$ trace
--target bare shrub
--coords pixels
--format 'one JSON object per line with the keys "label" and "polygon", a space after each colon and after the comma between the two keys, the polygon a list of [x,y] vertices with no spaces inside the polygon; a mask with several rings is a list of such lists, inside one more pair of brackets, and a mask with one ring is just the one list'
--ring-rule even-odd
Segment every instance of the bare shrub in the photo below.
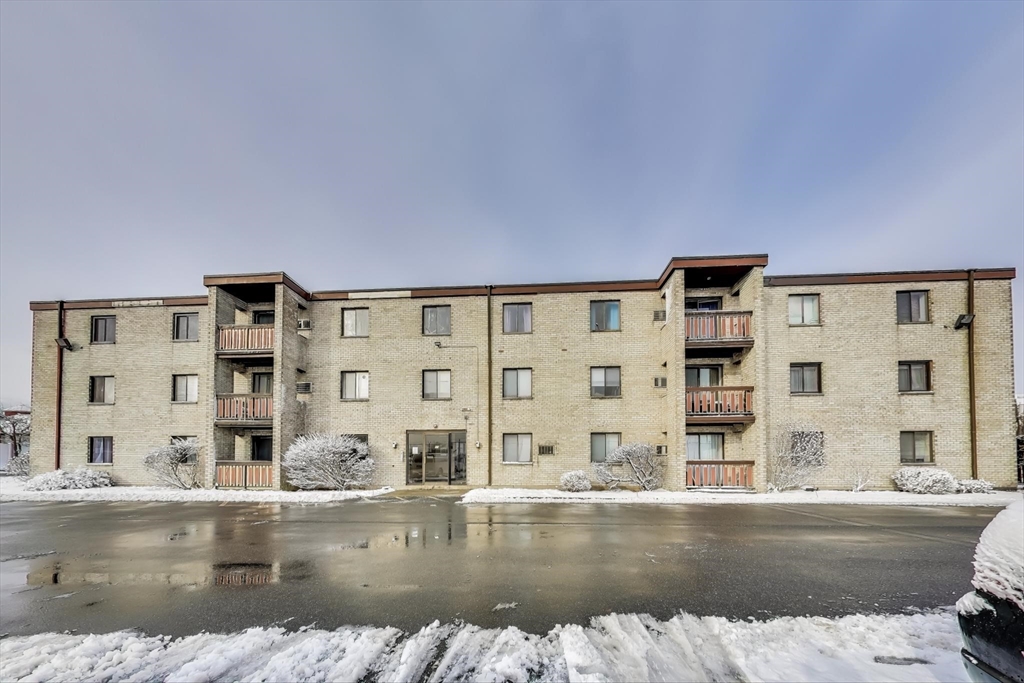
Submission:
{"label": "bare shrub", "polygon": [[320,433],[300,436],[295,439],[284,455],[282,464],[290,483],[300,489],[331,489],[342,490],[370,485],[376,468],[376,462],[370,457],[366,442],[352,435]]}
{"label": "bare shrub", "polygon": [[202,488],[200,481],[201,476],[199,462],[199,444],[193,439],[175,439],[171,444],[158,447],[150,451],[144,459],[144,465],[154,476],[161,483],[167,486],[183,489]]}
{"label": "bare shrub", "polygon": [[10,474],[18,476],[27,476],[29,472],[29,454],[26,446],[31,432],[31,413],[18,409],[6,410],[0,405],[0,434],[11,446],[10,458],[6,470]]}
{"label": "bare shrub", "polygon": [[642,443],[623,444],[607,457],[606,462],[594,464],[595,474],[599,481],[612,490],[622,484],[634,485],[645,491],[655,490],[661,487],[664,475],[664,466],[651,445]]}
{"label": "bare shrub", "polygon": [[581,492],[590,491],[592,487],[588,473],[582,470],[575,470],[566,472],[561,475],[559,489],[563,491],[574,492]]}
{"label": "bare shrub", "polygon": [[875,478],[875,469],[870,463],[862,462],[852,466],[849,471],[849,482],[852,492],[860,492],[865,490],[871,486]]}
{"label": "bare shrub", "polygon": [[808,484],[813,476],[825,467],[823,432],[813,427],[797,423],[784,424],[772,440],[768,462],[769,490],[782,491],[803,487]]}
{"label": "bare shrub", "polygon": [[7,465],[6,470],[9,475],[21,477],[27,477],[29,473],[30,469],[29,454],[26,452],[18,457],[11,457]]}

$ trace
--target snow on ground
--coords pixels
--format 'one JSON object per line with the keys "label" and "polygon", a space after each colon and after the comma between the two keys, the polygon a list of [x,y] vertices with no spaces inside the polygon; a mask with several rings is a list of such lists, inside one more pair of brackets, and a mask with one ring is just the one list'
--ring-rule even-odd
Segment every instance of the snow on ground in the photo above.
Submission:
{"label": "snow on ground", "polygon": [[998,514],[989,524],[982,533],[976,550],[974,563],[975,575],[972,582],[976,589],[984,591],[992,596],[1014,602],[1024,611],[1024,500],[1019,500]]}
{"label": "snow on ground", "polygon": [[257,628],[229,635],[203,633],[176,639],[124,631],[98,635],[44,634],[0,640],[0,681],[130,680],[135,681],[282,681],[370,680],[375,681],[609,681],[967,681],[959,653],[960,637],[953,611],[946,610],[905,615],[855,615],[832,619],[820,617],[785,617],[763,622],[737,622],[718,617],[698,617],[683,613],[664,623],[645,615],[610,615],[593,619],[589,626],[562,625],[541,636],[525,633],[514,627],[487,629],[465,624],[430,624],[414,634],[405,634],[394,628],[346,627],[331,631],[309,629]]}
{"label": "snow on ground", "polygon": [[865,491],[861,492],[841,491],[790,491],[779,493],[766,493],[678,491],[661,490],[648,492],[610,491],[567,492],[550,489],[483,488],[470,490],[460,499],[463,504],[531,503],[629,503],[662,504],[844,504],[922,506],[942,505],[947,506],[1005,506],[1024,499],[1024,493],[1017,491],[1000,491],[984,494],[920,494],[892,491]]}
{"label": "snow on ground", "polygon": [[328,503],[376,496],[393,491],[390,487],[371,490],[351,491],[296,491],[203,489],[185,490],[166,487],[144,486],[118,486],[87,489],[71,489],[51,491],[27,491],[24,486],[24,480],[13,477],[0,477],[0,501],[123,501],[156,502],[263,502],[305,504]]}

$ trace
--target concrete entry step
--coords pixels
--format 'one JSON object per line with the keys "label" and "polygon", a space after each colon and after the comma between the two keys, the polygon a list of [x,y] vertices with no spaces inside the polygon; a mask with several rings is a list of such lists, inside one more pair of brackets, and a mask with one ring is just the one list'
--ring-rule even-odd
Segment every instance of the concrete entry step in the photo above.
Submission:
{"label": "concrete entry step", "polygon": [[467,486],[457,486],[439,485],[434,486],[402,488],[377,497],[377,500],[392,498],[404,499],[434,497],[460,497],[465,493],[473,489],[475,487]]}

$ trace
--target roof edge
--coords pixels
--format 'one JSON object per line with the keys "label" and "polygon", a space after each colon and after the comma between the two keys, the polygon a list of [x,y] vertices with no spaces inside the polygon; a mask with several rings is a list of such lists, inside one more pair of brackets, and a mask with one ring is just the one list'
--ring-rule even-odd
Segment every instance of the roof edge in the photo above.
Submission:
{"label": "roof edge", "polygon": [[[208,305],[208,296],[204,295],[190,296],[151,297],[119,298],[72,300],[63,300],[64,308],[68,310],[81,309],[94,309],[130,307],[164,306],[193,306]],[[29,301],[29,309],[33,311],[56,310],[61,302],[55,301]]]}
{"label": "roof edge", "polygon": [[764,277],[764,286],[799,286],[822,285],[895,283],[902,283],[967,280],[969,272],[973,271],[976,279],[986,280],[1005,279],[1014,279],[1016,275],[1015,267],[1003,268],[955,269],[908,271],[870,272],[852,273],[820,274],[774,275]]}

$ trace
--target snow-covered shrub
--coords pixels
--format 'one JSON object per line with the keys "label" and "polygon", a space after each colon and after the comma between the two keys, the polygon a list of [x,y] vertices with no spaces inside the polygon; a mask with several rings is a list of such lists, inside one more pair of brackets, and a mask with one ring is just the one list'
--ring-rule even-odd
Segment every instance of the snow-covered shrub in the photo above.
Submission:
{"label": "snow-covered shrub", "polygon": [[993,486],[989,481],[978,479],[966,479],[958,481],[957,490],[958,493],[991,493],[993,490]]}
{"label": "snow-covered shrub", "polygon": [[29,457],[27,453],[21,455],[10,459],[7,464],[6,471],[9,475],[21,477],[27,477],[29,473],[30,469]]}
{"label": "snow-covered shrub", "polygon": [[200,488],[199,449],[198,443],[193,439],[176,439],[170,444],[158,447],[150,451],[144,459],[144,465],[161,484],[182,489]]}
{"label": "snow-covered shrub", "polygon": [[300,436],[295,439],[284,455],[282,464],[290,483],[300,489],[345,489],[370,485],[376,466],[375,461],[370,457],[366,441],[352,435],[321,433]]}
{"label": "snow-covered shrub", "polygon": [[948,471],[930,467],[903,467],[891,476],[898,490],[922,494],[946,494],[955,493],[958,489],[958,482]]}
{"label": "snow-covered shrub", "polygon": [[566,472],[561,475],[559,489],[563,491],[574,492],[581,492],[590,491],[592,487],[588,473],[582,470],[575,470]]}
{"label": "snow-covered shrub", "polygon": [[860,492],[866,490],[873,482],[875,472],[873,467],[870,463],[862,462],[851,467],[849,471],[849,482],[852,492]]}
{"label": "snow-covered shrub", "polygon": [[661,487],[664,474],[662,459],[655,455],[655,450],[651,445],[642,443],[622,444],[606,457],[606,462],[594,464],[595,474],[599,481],[612,490],[622,483],[634,485],[645,491],[655,490]]}
{"label": "snow-covered shrub", "polygon": [[24,487],[28,490],[37,491],[44,491],[68,489],[80,489],[106,487],[112,486],[112,482],[110,474],[106,472],[80,467],[73,471],[57,470],[37,475],[27,480]]}
{"label": "snow-covered shrub", "polygon": [[815,473],[824,468],[825,464],[824,449],[824,435],[822,431],[810,426],[794,423],[790,423],[783,426],[773,439],[769,456],[768,469],[770,490],[781,491],[798,488],[807,485]]}

